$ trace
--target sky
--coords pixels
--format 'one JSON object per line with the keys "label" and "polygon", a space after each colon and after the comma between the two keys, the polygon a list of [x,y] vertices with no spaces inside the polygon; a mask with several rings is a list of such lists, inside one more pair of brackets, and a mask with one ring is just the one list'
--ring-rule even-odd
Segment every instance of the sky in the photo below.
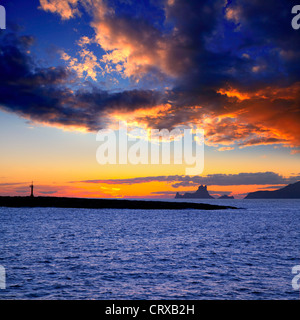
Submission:
{"label": "sky", "polygon": [[[6,11],[6,28],[0,31],[0,195],[30,195],[29,185],[34,181],[36,196],[54,196],[122,198],[173,198],[176,192],[195,191],[200,184],[208,185],[209,193],[216,197],[226,194],[242,199],[248,192],[259,190],[273,190],[300,180],[300,29],[293,30],[291,23],[294,16],[291,12],[297,1],[194,0],[42,0],[20,1],[0,0]],[[168,129],[193,126],[204,131],[204,171],[196,176],[186,175],[185,165],[167,164],[99,164],[95,156],[100,143],[96,139],[98,131],[104,129],[115,130],[119,121],[125,121],[131,126],[146,129]]]}

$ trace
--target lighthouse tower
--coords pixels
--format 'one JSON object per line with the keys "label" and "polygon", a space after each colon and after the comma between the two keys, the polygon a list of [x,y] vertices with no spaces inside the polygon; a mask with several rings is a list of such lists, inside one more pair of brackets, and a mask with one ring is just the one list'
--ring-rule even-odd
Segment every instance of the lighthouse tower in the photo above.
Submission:
{"label": "lighthouse tower", "polygon": [[33,182],[32,183],[29,187],[31,188],[31,193],[30,197],[34,197],[33,190],[34,187]]}

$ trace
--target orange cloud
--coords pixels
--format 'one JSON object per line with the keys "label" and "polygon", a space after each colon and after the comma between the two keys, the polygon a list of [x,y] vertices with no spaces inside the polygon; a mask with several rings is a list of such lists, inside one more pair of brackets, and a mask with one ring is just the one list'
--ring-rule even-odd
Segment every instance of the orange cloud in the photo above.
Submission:
{"label": "orange cloud", "polygon": [[218,148],[218,151],[227,151],[234,150],[234,147],[222,147]]}
{"label": "orange cloud", "polygon": [[113,71],[118,72],[125,77],[130,77],[138,81],[142,76],[146,74],[149,69],[154,67],[165,71],[164,58],[164,45],[162,41],[157,40],[157,35],[155,30],[149,27],[148,30],[142,29],[134,28],[133,24],[124,19],[114,19],[110,17],[101,18],[98,15],[92,24],[96,33],[96,40],[103,50],[108,51],[102,58],[102,62],[107,65],[106,72],[109,73]]}
{"label": "orange cloud", "polygon": [[229,20],[230,20],[236,23],[239,23],[241,19],[241,10],[240,12],[239,8],[232,8],[228,7],[226,10],[225,15],[226,19]]}
{"label": "orange cloud", "polygon": [[[114,125],[120,121],[126,121],[128,126],[132,126],[133,127],[137,126],[146,129],[149,127],[150,121],[152,124],[158,123],[160,119],[164,118],[171,110],[172,108],[171,104],[167,104],[155,105],[157,106],[146,108],[139,108],[135,110],[131,111],[125,110],[124,111],[120,110],[107,113],[105,122],[111,127],[115,129]],[[150,129],[154,129],[153,127]]]}
{"label": "orange cloud", "polygon": [[45,10],[45,11],[49,11],[53,13],[58,13],[61,17],[62,19],[66,20],[74,17],[74,16],[79,14],[79,9],[78,11],[77,6],[78,0],[40,0],[40,7],[38,8]]}
{"label": "orange cloud", "polygon": [[231,98],[234,97],[241,101],[248,99],[250,99],[250,95],[246,93],[240,92],[236,89],[231,88],[227,89],[222,88],[218,90],[217,93],[219,93],[223,95],[225,95]]}
{"label": "orange cloud", "polygon": [[[150,71],[155,72],[159,77],[165,75],[175,77],[186,68],[189,63],[189,59],[185,53],[186,39],[178,35],[176,29],[168,34],[163,33],[152,25],[140,20],[134,18],[130,19],[116,16],[114,10],[106,5],[103,1],[97,1],[93,6],[93,20],[91,24],[96,33],[95,40],[106,52],[103,56],[101,61],[107,66],[105,70],[107,73],[116,72],[137,82]],[[172,6],[175,2],[170,0],[169,5]],[[178,58],[173,56],[178,54]],[[175,64],[173,59],[177,59]]]}
{"label": "orange cloud", "polygon": [[61,53],[61,59],[67,62],[68,64],[69,69],[70,69],[76,72],[79,77],[84,77],[85,75],[85,78],[89,77],[96,82],[97,78],[97,69],[101,69],[100,63],[97,60],[97,58],[93,52],[85,48],[84,48],[79,51],[79,55],[81,59],[81,63],[77,58],[73,58],[66,53],[64,52]]}

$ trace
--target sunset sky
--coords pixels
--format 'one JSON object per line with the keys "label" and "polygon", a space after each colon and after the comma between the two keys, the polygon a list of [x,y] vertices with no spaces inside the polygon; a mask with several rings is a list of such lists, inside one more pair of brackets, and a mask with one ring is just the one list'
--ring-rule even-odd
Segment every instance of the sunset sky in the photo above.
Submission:
{"label": "sunset sky", "polygon": [[[196,0],[39,0],[0,0],[6,11],[6,29],[0,31],[0,195],[30,195],[29,184],[34,181],[35,195],[50,196],[138,198],[138,197],[167,198],[174,197],[175,193],[196,190],[198,185],[207,183],[210,194],[216,196],[226,194],[241,198],[251,191],[279,188],[300,179],[300,30],[294,30],[291,25],[293,5],[298,1]],[[99,143],[96,139],[97,130],[114,127],[120,119],[144,128],[169,129],[192,124],[205,131],[205,157],[203,174],[196,176],[185,176],[185,165],[131,165],[100,165],[95,158]]]}

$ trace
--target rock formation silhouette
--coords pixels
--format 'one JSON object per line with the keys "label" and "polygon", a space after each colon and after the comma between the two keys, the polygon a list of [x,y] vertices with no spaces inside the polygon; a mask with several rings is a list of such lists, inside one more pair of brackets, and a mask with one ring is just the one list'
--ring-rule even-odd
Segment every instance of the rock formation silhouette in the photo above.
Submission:
{"label": "rock formation silhouette", "polygon": [[193,193],[185,193],[182,195],[181,196],[178,191],[176,194],[175,199],[195,199],[214,199],[214,197],[213,197],[209,194],[207,190],[207,186],[206,185],[204,185],[199,186],[197,191]]}

